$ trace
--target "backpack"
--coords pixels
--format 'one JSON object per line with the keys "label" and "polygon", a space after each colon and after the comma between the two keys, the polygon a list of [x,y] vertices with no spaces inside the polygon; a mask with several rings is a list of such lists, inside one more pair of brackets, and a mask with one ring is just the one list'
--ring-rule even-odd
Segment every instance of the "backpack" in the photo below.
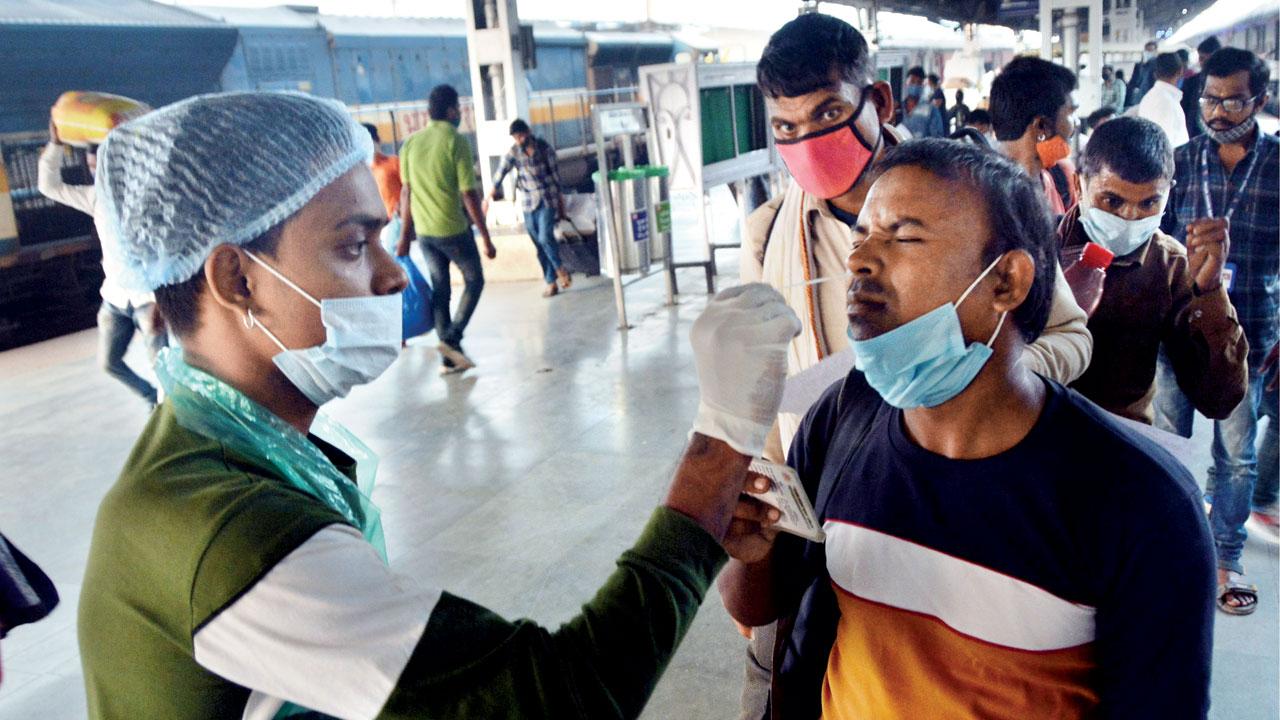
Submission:
{"label": "backpack", "polygon": [[1070,208],[1073,203],[1071,196],[1070,182],[1063,168],[1059,164],[1055,164],[1047,169],[1054,183],[1055,189],[1062,200],[1064,208]]}
{"label": "backpack", "polygon": [[[807,586],[795,611],[789,615],[779,618],[773,652],[773,673],[766,717],[776,720],[816,720],[821,714],[822,689],[831,648],[834,644],[839,614],[836,598],[825,569],[825,551],[822,544],[805,541],[802,556]],[[810,477],[804,487],[819,519],[825,517],[827,506],[844,472],[880,415],[890,408],[867,382],[862,372],[854,368],[841,383],[835,406],[835,417],[830,438],[852,438],[851,442],[829,447],[821,462],[821,470],[816,481]]]}

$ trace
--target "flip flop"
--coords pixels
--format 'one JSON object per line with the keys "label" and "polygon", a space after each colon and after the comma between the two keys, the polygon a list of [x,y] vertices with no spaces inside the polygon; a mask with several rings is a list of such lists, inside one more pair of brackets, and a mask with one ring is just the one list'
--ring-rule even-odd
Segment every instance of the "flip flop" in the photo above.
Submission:
{"label": "flip flop", "polygon": [[[1257,608],[1258,602],[1258,588],[1254,585],[1243,581],[1243,575],[1229,571],[1227,582],[1218,584],[1216,602],[1218,609],[1228,614],[1240,616],[1252,614]],[[1245,604],[1236,606],[1226,601],[1233,596],[1247,600]]]}

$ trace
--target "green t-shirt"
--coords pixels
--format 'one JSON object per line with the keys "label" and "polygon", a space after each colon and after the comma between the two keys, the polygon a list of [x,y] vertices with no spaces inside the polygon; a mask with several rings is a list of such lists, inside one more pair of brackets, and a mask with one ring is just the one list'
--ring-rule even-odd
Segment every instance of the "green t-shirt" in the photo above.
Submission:
{"label": "green t-shirt", "polygon": [[[78,631],[90,720],[170,719],[233,720],[244,716],[251,690],[212,672],[195,660],[195,636],[258,583],[278,563],[323,528],[346,521],[322,503],[288,484],[270,466],[180,426],[168,401],[156,410],[97,515],[79,606]],[[726,556],[716,541],[693,521],[668,508],[657,508],[636,545],[621,555],[614,572],[578,615],[553,632],[527,620],[511,622],[457,596],[443,592],[377,720],[565,720],[607,720],[638,717]],[[354,463],[334,447],[311,438],[344,475],[355,477]],[[264,618],[264,628],[296,622],[298,618]],[[315,609],[299,601],[298,615]]]}
{"label": "green t-shirt", "polygon": [[[199,628],[232,603],[285,556],[325,526],[347,522],[317,500],[285,483],[270,466],[179,426],[169,403],[158,406],[115,484],[104,499],[97,516],[79,605],[78,632],[90,719],[239,717],[251,692],[205,670],[195,661],[193,638]],[[317,443],[343,473],[354,478],[355,463],[330,445]]]}
{"label": "green t-shirt", "polygon": [[477,188],[471,149],[467,141],[450,122],[434,119],[423,129],[410,136],[400,150],[401,176],[410,187],[412,215],[417,236],[448,237],[464,233],[471,226],[462,206],[462,192]]}

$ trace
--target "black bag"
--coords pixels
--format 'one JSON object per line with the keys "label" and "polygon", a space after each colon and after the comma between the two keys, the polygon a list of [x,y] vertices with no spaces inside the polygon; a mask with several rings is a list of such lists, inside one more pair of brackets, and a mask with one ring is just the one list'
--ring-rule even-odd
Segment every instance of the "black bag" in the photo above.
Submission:
{"label": "black bag", "polygon": [[[767,716],[775,720],[815,720],[821,716],[822,687],[839,617],[838,605],[825,569],[825,552],[822,544],[805,541],[803,552],[803,570],[807,575],[808,585],[795,612],[778,620],[773,656],[773,672]],[[855,369],[842,381],[837,399],[833,438],[852,438],[851,442],[830,447],[822,462],[822,470],[814,487],[806,483],[806,491],[818,517],[823,518],[835,487],[880,414],[889,407],[867,382],[862,372]]]}

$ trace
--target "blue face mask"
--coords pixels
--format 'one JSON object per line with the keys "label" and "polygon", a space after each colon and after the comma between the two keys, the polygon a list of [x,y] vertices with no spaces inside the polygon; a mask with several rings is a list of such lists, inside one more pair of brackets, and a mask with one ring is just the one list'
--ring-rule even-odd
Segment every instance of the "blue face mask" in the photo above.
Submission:
{"label": "blue face mask", "polygon": [[905,91],[905,98],[914,98],[918,99],[922,98],[924,90],[923,85],[907,85]]}
{"label": "blue face mask", "polygon": [[901,409],[938,406],[957,396],[971,383],[993,353],[992,346],[1002,327],[1008,313],[1002,313],[995,331],[986,344],[970,343],[967,348],[956,309],[999,261],[998,257],[979,275],[954,304],[948,303],[897,328],[865,341],[853,340],[851,328],[849,332],[856,359],[855,366],[863,372],[868,382],[888,404]]}
{"label": "blue face mask", "polygon": [[324,344],[301,349],[290,349],[248,311],[245,318],[246,327],[258,326],[281,351],[273,357],[273,362],[286,378],[318,407],[336,398],[345,397],[355,386],[370,383],[388,369],[399,356],[402,330],[402,294],[317,300],[273,267],[247,251],[248,257],[319,308],[326,335]]}
{"label": "blue face mask", "polygon": [[1080,221],[1089,239],[1107,249],[1117,257],[1125,256],[1137,250],[1148,241],[1159,227],[1162,219],[1163,212],[1144,218],[1133,220],[1127,220],[1098,208],[1081,206]]}

